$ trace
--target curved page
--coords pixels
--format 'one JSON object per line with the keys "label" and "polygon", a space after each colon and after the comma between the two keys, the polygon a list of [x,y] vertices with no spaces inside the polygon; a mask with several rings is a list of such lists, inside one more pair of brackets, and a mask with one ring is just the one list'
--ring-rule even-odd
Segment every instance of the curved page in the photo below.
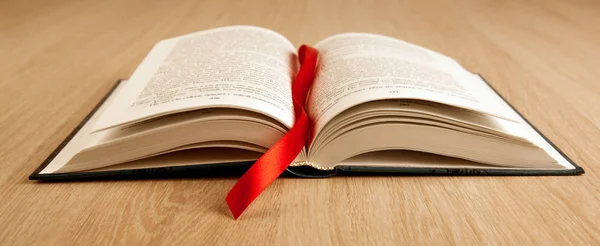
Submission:
{"label": "curved page", "polygon": [[289,41],[279,34],[263,28],[244,26],[234,26],[200,32],[162,41],[157,44],[134,73],[126,86],[100,118],[95,126],[94,131],[101,130],[173,113],[198,109],[223,107],[243,109],[263,114],[273,118],[289,128],[293,125],[294,119],[291,92],[292,79],[296,72],[297,66],[295,48]]}

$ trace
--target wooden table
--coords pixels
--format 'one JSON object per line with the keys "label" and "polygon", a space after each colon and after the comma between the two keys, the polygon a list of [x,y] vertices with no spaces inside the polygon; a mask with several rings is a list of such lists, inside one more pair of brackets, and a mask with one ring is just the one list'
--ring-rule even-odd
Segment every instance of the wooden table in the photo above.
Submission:
{"label": "wooden table", "polygon": [[[222,1],[119,1],[57,1],[1,1],[0,9],[0,244],[139,244],[314,244],[481,244],[600,244],[600,1],[500,1],[492,0],[430,1],[344,1],[340,0],[268,1],[264,0]],[[582,176],[556,177],[348,177],[324,179],[279,179],[255,202],[239,221],[233,220],[223,199],[236,180],[232,178],[59,183],[40,183],[29,181],[27,177],[83,118],[118,79],[129,77],[153,44],[162,39],[201,30],[233,24],[260,25],[280,32],[297,45],[310,44],[335,33],[353,31],[378,33],[395,37],[433,49],[455,58],[470,70],[481,73],[517,108],[587,172]]]}

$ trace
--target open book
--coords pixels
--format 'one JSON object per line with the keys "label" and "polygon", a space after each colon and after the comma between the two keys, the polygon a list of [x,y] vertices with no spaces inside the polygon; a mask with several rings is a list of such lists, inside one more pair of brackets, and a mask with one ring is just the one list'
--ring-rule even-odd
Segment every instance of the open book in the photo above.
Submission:
{"label": "open book", "polygon": [[[311,176],[350,172],[378,172],[450,174],[577,174],[583,172],[538,132],[494,91],[481,77],[466,70],[452,59],[431,50],[389,37],[360,33],[345,33],[332,36],[313,45],[320,52],[314,81],[305,104],[312,126],[308,143],[288,169],[292,174]],[[246,168],[282,137],[294,124],[294,112],[291,94],[291,85],[299,66],[296,49],[285,37],[271,30],[248,26],[233,26],[195,33],[162,41],[157,43],[128,81],[121,81],[86,119],[30,178],[35,179],[58,179],[125,176],[142,177],[175,172],[203,174],[217,170],[222,173]]]}

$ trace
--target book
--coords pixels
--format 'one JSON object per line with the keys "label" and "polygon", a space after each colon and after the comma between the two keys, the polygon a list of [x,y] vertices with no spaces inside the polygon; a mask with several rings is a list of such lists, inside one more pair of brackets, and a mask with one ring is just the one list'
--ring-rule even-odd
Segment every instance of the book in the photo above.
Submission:
{"label": "book", "polygon": [[[335,175],[408,174],[453,175],[576,175],[584,172],[511,106],[479,75],[468,71],[453,59],[432,50],[386,36],[363,33],[342,33],[327,38],[314,45],[319,53],[313,84],[304,103],[311,125],[306,145],[287,169],[287,175],[303,177],[325,177]],[[292,83],[300,67],[296,48],[283,36],[271,30],[250,26],[231,26],[198,32],[161,41],[155,45],[129,79],[120,81],[29,178],[33,180],[58,180],[222,176],[239,176],[294,126],[295,117],[292,96]]]}

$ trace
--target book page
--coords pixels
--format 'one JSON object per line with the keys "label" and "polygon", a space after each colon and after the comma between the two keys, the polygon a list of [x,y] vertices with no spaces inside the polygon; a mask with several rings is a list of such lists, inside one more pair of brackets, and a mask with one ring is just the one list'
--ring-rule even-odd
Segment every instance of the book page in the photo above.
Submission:
{"label": "book page", "polygon": [[95,131],[178,112],[207,108],[225,107],[242,109],[257,112],[271,117],[288,127],[293,126],[294,118],[291,90],[292,80],[297,71],[297,60],[294,46],[280,34],[264,28],[245,26],[233,26],[200,32],[162,41],[156,45],[136,70],[124,89],[101,117],[95,127]]}
{"label": "book page", "polygon": [[316,136],[326,123],[341,112],[351,107],[365,102],[386,99],[413,99],[426,100],[459,107],[511,120],[513,115],[501,107],[496,107],[486,97],[473,92],[478,90],[480,82],[473,80],[472,74],[465,70],[454,60],[430,50],[388,37],[372,34],[348,33],[333,36],[319,43],[315,47],[320,51],[319,62],[314,83],[308,98],[308,113],[314,123],[313,134]]}

